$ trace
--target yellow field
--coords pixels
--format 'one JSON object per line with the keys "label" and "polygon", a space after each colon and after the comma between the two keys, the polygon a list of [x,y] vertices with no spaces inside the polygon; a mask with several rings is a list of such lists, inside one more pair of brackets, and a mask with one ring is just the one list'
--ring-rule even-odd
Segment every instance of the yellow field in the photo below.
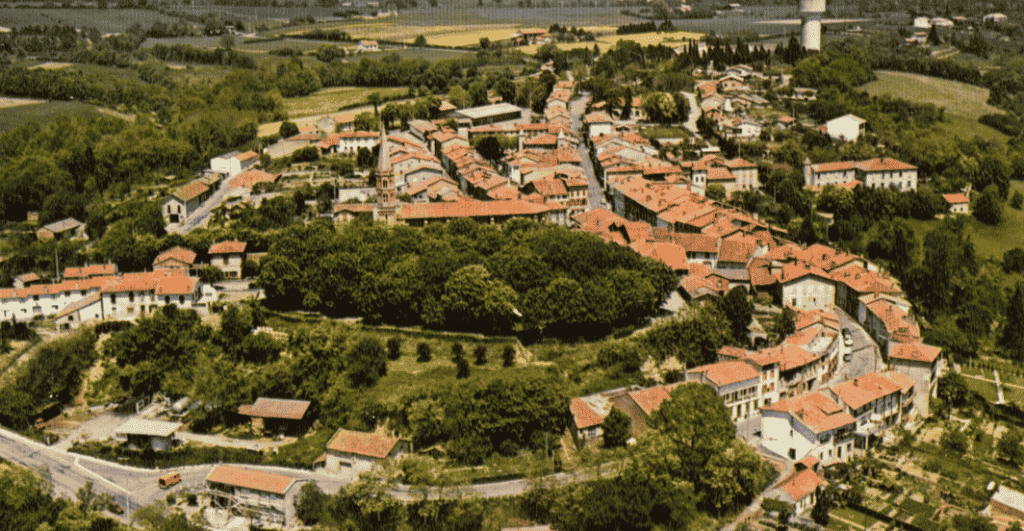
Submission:
{"label": "yellow field", "polygon": [[[669,46],[685,43],[689,40],[699,40],[703,35],[699,33],[681,31],[669,33],[660,33],[654,32],[623,35],[615,35],[613,27],[606,34],[598,35],[595,42],[557,43],[558,48],[565,50],[587,47],[592,48],[596,43],[603,52],[621,40],[634,41],[643,46],[662,44]],[[527,54],[533,54],[541,45],[532,45],[518,48]],[[595,31],[595,28],[586,28],[591,31]]]}
{"label": "yellow field", "polygon": [[366,95],[373,92],[378,92],[388,97],[403,95],[408,92],[408,88],[375,88],[353,87],[334,87],[321,90],[308,96],[284,99],[284,107],[290,117],[317,115],[321,116],[328,113],[337,112],[339,108],[365,102]]}

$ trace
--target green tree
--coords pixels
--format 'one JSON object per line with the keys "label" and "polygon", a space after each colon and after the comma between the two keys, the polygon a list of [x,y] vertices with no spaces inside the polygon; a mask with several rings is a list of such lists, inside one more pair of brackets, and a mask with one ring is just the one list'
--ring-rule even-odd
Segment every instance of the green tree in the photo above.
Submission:
{"label": "green tree", "polygon": [[983,223],[990,225],[998,225],[1002,219],[1002,203],[993,187],[988,187],[975,201],[973,207],[973,216]]}
{"label": "green tree", "polygon": [[749,330],[748,328],[752,319],[753,305],[749,300],[748,294],[745,288],[738,286],[730,290],[722,300],[721,305],[723,311],[730,324],[730,332],[732,339],[735,344],[744,345],[748,343]]}
{"label": "green tree", "polygon": [[[373,91],[366,95],[366,101],[372,105],[374,109],[374,116],[379,116],[379,105],[385,101],[385,98],[383,94],[377,91]],[[356,118],[358,119],[358,115]]]}
{"label": "green tree", "polygon": [[1024,362],[1024,284],[1018,283],[1015,288],[1013,294],[1010,298],[998,343],[1011,358]]}
{"label": "green tree", "polygon": [[612,407],[602,423],[603,441],[604,447],[609,448],[616,448],[625,447],[628,440],[632,437],[631,430],[631,422],[629,416],[616,407]]}
{"label": "green tree", "polygon": [[502,353],[503,367],[509,368],[513,366],[515,362],[515,348],[511,345],[506,345],[503,349]]}
{"label": "green tree", "polygon": [[708,386],[681,385],[675,388],[670,395],[650,417],[648,425],[664,437],[673,459],[678,458],[678,463],[671,466],[677,467],[682,479],[693,482],[699,493],[706,477],[704,473],[712,457],[726,449],[735,437],[735,427],[726,408],[718,395]]}
{"label": "green tree", "polygon": [[388,339],[386,344],[388,352],[388,359],[393,361],[399,359],[401,355],[402,340],[397,337],[392,337]]}
{"label": "green tree", "polygon": [[797,230],[793,234],[793,239],[798,242],[807,245],[812,245],[818,242],[819,240],[812,215],[805,215],[802,219],[798,226]]}
{"label": "green tree", "polygon": [[514,316],[516,299],[516,293],[502,281],[493,278],[483,265],[469,265],[461,268],[449,277],[440,302],[443,309],[446,323],[452,328],[481,332],[497,332],[509,330]]}
{"label": "green tree", "polygon": [[413,43],[413,46],[419,47],[423,47],[427,46],[427,42],[426,38],[422,35],[417,35]]}
{"label": "green tree", "polygon": [[795,313],[789,306],[785,306],[779,313],[773,315],[768,328],[769,340],[774,344],[778,344],[787,337],[795,333]]}
{"label": "green tree", "polygon": [[199,269],[199,278],[202,283],[206,284],[210,284],[222,281],[226,278],[222,270],[216,266],[209,265]]}
{"label": "green tree", "polygon": [[830,512],[835,505],[838,497],[838,490],[830,485],[818,494],[816,502],[812,510],[811,515],[812,520],[819,525],[827,527],[830,521]]}
{"label": "green tree", "polygon": [[378,339],[370,337],[364,337],[355,344],[350,351],[347,358],[347,369],[348,377],[353,387],[373,387],[381,377],[385,376],[387,371],[386,358],[386,351]]}
{"label": "green tree", "polygon": [[486,365],[487,361],[487,348],[485,344],[480,344],[475,347],[474,352],[474,365]]}
{"label": "green tree", "polygon": [[504,151],[499,138],[495,135],[481,135],[473,138],[472,142],[473,146],[480,154],[484,158],[492,161],[496,161],[500,159],[504,156]]}
{"label": "green tree", "polygon": [[468,360],[464,357],[461,357],[453,359],[457,369],[456,378],[459,379],[465,379],[469,377],[470,373],[470,365]]}
{"label": "green tree", "polygon": [[970,441],[967,435],[961,430],[959,425],[952,427],[948,427],[944,430],[939,442],[941,447],[956,454],[962,454],[966,453],[970,445]]}
{"label": "green tree", "polygon": [[431,361],[432,357],[431,349],[429,345],[424,342],[420,342],[417,346],[417,362],[427,362]]}
{"label": "green tree", "polygon": [[724,186],[718,183],[713,183],[708,186],[705,192],[706,197],[713,200],[720,201],[725,199],[726,195],[726,190]]}
{"label": "green tree", "polygon": [[895,219],[880,221],[876,227],[877,232],[875,236],[868,244],[867,250],[869,258],[881,258],[888,261],[893,272],[900,275],[907,271],[914,262],[914,258],[917,246],[917,240],[912,227],[903,219]]}
{"label": "green tree", "polygon": [[653,92],[647,96],[641,107],[651,121],[662,124],[670,124],[678,121],[678,112],[675,100],[672,95],[664,92]]}
{"label": "green tree", "polygon": [[1007,431],[1000,439],[997,445],[997,450],[999,457],[1010,462],[1013,466],[1018,467],[1024,465],[1024,434],[1018,429],[1014,428]]}
{"label": "green tree", "polygon": [[285,139],[299,134],[299,129],[296,123],[286,120],[281,123],[279,130],[279,134],[281,138]]}
{"label": "green tree", "polygon": [[303,524],[308,526],[315,525],[319,522],[323,515],[326,507],[330,500],[330,496],[321,491],[315,481],[309,481],[300,488],[299,494],[294,501],[296,516]]}
{"label": "green tree", "polygon": [[1007,251],[1003,254],[1002,267],[1007,272],[1024,272],[1024,250],[1018,247]]}

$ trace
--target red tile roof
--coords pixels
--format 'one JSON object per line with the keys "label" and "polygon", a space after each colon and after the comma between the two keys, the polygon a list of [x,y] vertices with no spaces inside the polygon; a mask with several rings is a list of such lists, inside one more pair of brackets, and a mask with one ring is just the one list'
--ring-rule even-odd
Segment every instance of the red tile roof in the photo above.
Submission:
{"label": "red tile roof", "polygon": [[786,412],[801,420],[805,425],[816,433],[820,433],[856,423],[855,419],[835,402],[820,392],[811,392],[797,397],[784,399],[760,408],[766,411]]}
{"label": "red tile roof", "polygon": [[676,241],[681,245],[689,252],[696,252],[716,254],[718,251],[718,239],[714,237],[706,235],[685,233],[676,235]]}
{"label": "red tile roof", "polygon": [[297,479],[292,477],[256,470],[250,470],[228,465],[219,465],[207,476],[206,481],[239,487],[262,492],[267,492],[282,495],[286,493],[289,488]]}
{"label": "red tile roof", "polygon": [[194,264],[196,257],[196,253],[188,249],[181,247],[174,247],[159,254],[154,260],[153,264],[156,265],[168,260],[172,260],[187,264]]}
{"label": "red tile roof", "polygon": [[918,169],[914,166],[892,158],[880,158],[862,161],[858,163],[858,168],[866,172],[897,171]]}
{"label": "red tile roof", "polygon": [[794,503],[803,499],[813,493],[818,488],[826,485],[826,482],[817,475],[813,470],[806,469],[801,471],[795,471],[781,481],[776,487],[780,489],[784,492],[792,499]]}
{"label": "red tile roof", "polygon": [[629,397],[636,403],[648,417],[666,400],[670,398],[669,392],[665,386],[658,386],[628,393]]}
{"label": "red tile roof", "polygon": [[245,252],[247,242],[237,241],[224,241],[212,245],[208,251],[208,254],[214,255],[215,254],[236,254]]}
{"label": "red tile roof", "polygon": [[784,266],[778,274],[778,278],[780,282],[785,283],[793,281],[808,276],[816,276],[825,281],[832,282],[831,277],[823,270],[815,266],[805,263],[803,264],[788,264]]}
{"label": "red tile roof", "polygon": [[194,293],[196,288],[197,279],[190,277],[171,277],[158,280],[155,289],[155,295],[185,295]]}
{"label": "red tile roof", "polygon": [[753,246],[741,241],[731,240],[724,240],[719,248],[718,262],[734,262],[746,264],[750,258],[754,251]]}
{"label": "red tile roof", "polygon": [[950,204],[960,204],[969,203],[969,199],[966,194],[962,193],[956,193],[952,194],[943,194],[943,197],[946,202]]}
{"label": "red tile roof", "polygon": [[872,402],[901,391],[900,386],[889,379],[877,373],[871,373],[863,376],[846,381],[831,388],[834,393],[840,398],[845,405],[854,410],[858,409]]}
{"label": "red tile roof", "polygon": [[208,191],[209,190],[209,186],[199,180],[195,180],[179,188],[174,192],[173,196],[184,201],[189,201]]}
{"label": "red tile roof", "polygon": [[696,374],[703,373],[705,378],[719,387],[725,386],[749,380],[759,378],[760,373],[746,362],[737,360],[735,361],[724,361],[694,368],[690,372]]}
{"label": "red tile roof", "polygon": [[595,411],[584,401],[580,398],[574,398],[570,404],[570,411],[573,416],[577,429],[588,429],[599,425],[603,423],[604,417]]}
{"label": "red tile roof", "polygon": [[491,201],[477,201],[468,199],[456,202],[434,203],[415,203],[402,205],[402,216],[406,219],[433,219],[444,218],[504,216],[533,215],[545,213],[549,211],[547,207],[519,200]]}
{"label": "red tile roof", "polygon": [[231,189],[240,188],[251,188],[256,184],[262,182],[275,182],[280,178],[280,174],[272,174],[259,170],[251,170],[241,174],[230,181],[229,185]]}
{"label": "red tile roof", "polygon": [[327,444],[325,449],[345,453],[366,456],[380,459],[388,456],[401,439],[396,437],[388,437],[370,433],[352,431],[340,429]]}
{"label": "red tile roof", "polygon": [[298,420],[302,419],[310,405],[309,401],[285,399],[261,398],[256,400],[252,405],[244,405],[239,407],[239,414],[253,417]]}
{"label": "red tile roof", "polygon": [[904,373],[895,371],[889,371],[882,374],[899,387],[903,393],[906,393],[914,387],[916,383],[914,378]]}
{"label": "red tile roof", "polygon": [[611,118],[607,113],[603,112],[594,112],[585,116],[584,122],[588,124],[603,123],[612,123],[613,120]]}
{"label": "red tile roof", "polygon": [[892,346],[889,353],[889,359],[898,359],[921,362],[932,363],[938,358],[941,353],[941,348],[924,344],[919,342],[913,343],[897,343]]}
{"label": "red tile roof", "polygon": [[112,275],[116,273],[116,266],[113,264],[95,264],[81,267],[69,267],[64,270],[63,278],[68,279],[88,278],[96,276],[108,275]]}

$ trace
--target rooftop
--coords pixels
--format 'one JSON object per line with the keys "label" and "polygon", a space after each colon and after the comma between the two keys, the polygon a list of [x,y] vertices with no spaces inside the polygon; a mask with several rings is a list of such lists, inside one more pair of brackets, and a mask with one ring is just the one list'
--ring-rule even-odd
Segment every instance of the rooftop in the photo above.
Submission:
{"label": "rooftop", "polygon": [[749,364],[744,361],[723,361],[694,368],[688,372],[695,374],[702,374],[705,379],[720,387],[759,378],[760,373]]}
{"label": "rooftop", "polygon": [[763,411],[785,412],[797,418],[816,433],[820,433],[856,423],[855,419],[834,401],[820,392],[812,392],[795,397],[783,399],[779,401],[762,407]]}
{"label": "rooftop", "polygon": [[386,458],[401,439],[396,437],[389,437],[370,433],[351,431],[343,429],[339,429],[326,446],[327,450],[366,456],[376,458]]}
{"label": "rooftop", "polygon": [[875,373],[870,373],[863,376],[846,381],[831,388],[844,404],[854,410],[858,409],[872,402],[901,391],[901,386],[881,374]]}
{"label": "rooftop", "polygon": [[267,492],[282,495],[298,480],[292,477],[256,470],[250,470],[228,465],[220,465],[213,469],[206,479],[207,482],[218,483],[263,492]]}
{"label": "rooftop", "polygon": [[285,399],[261,398],[256,400],[252,405],[243,405],[239,406],[239,414],[252,417],[297,420],[302,419],[311,404],[309,401]]}
{"label": "rooftop", "polygon": [[209,248],[208,253],[212,255],[217,254],[226,254],[241,253],[245,252],[247,244],[246,242],[236,241],[226,241],[222,242],[216,243]]}
{"label": "rooftop", "polygon": [[182,427],[181,423],[138,418],[132,418],[117,428],[116,433],[120,435],[139,435],[148,436],[169,437],[175,432]]}

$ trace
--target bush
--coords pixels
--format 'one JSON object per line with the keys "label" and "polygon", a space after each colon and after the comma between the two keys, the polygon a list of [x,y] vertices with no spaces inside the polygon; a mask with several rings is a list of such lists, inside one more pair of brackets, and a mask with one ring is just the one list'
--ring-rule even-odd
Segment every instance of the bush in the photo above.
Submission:
{"label": "bush", "polygon": [[1003,269],[1007,272],[1015,272],[1017,273],[1024,272],[1024,250],[1018,247],[1005,252],[1003,256]]}
{"label": "bush", "polygon": [[1019,191],[1015,191],[1012,195],[1009,204],[1013,209],[1020,210],[1024,205],[1024,195]]}
{"label": "bush", "polygon": [[196,494],[192,493],[187,493],[186,496],[186,501],[189,506],[197,506],[198,504],[198,498]]}
{"label": "bush", "polygon": [[503,366],[507,368],[513,366],[515,362],[515,348],[511,345],[506,345],[503,350],[502,354],[503,362]]}
{"label": "bush", "polygon": [[399,359],[401,355],[401,348],[402,342],[400,338],[396,337],[392,337],[387,340],[386,346],[388,353],[388,359],[393,361]]}
{"label": "bush", "polygon": [[173,493],[168,493],[166,497],[166,501],[167,505],[172,506],[176,504],[177,498],[176,500],[176,495],[172,492]]}
{"label": "bush", "polygon": [[487,349],[486,345],[481,344],[474,348],[475,363],[477,365],[485,365],[487,362]]}
{"label": "bush", "polygon": [[424,342],[420,342],[417,346],[417,362],[430,362],[432,358],[431,348],[428,344]]}
{"label": "bush", "polygon": [[199,278],[202,283],[207,284],[223,281],[225,278],[223,271],[218,267],[210,265],[202,268],[199,271]]}
{"label": "bush", "polygon": [[97,334],[111,333],[115,333],[132,327],[135,323],[128,321],[104,321],[97,324],[94,329]]}

